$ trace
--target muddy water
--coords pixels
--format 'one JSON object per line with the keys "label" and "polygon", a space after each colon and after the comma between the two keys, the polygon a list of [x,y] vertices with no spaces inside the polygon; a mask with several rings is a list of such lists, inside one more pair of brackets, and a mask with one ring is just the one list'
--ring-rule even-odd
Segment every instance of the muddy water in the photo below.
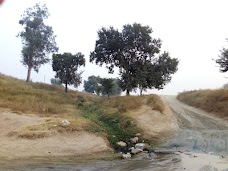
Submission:
{"label": "muddy water", "polygon": [[2,170],[13,171],[53,171],[51,170],[60,171],[133,171],[131,170],[138,171],[165,171],[163,170],[176,171],[183,170],[183,167],[181,165],[181,160],[179,155],[175,154],[169,154],[165,155],[159,155],[151,157],[147,156],[149,155],[144,155],[139,157],[135,159],[126,160],[104,161],[89,161],[91,162],[85,161],[76,161],[68,163],[47,163],[45,164],[35,163],[23,161],[13,163],[12,162],[10,167],[9,164],[5,163],[2,166]]}
{"label": "muddy water", "polygon": [[[22,161],[24,160],[16,161],[0,161],[0,171],[15,171],[181,171],[185,170],[190,171],[228,171],[228,123],[220,119],[214,117],[204,112],[194,108],[192,108],[181,103],[171,96],[165,96],[164,98],[166,101],[172,108],[176,115],[180,129],[176,134],[160,147],[162,147],[166,149],[181,152],[177,152],[169,154],[155,154],[149,155],[148,153],[144,153],[132,159],[128,160],[100,161],[82,161],[78,160],[65,162],[46,161],[44,162]],[[205,153],[202,155],[196,154],[198,153]],[[216,156],[209,155],[211,154],[218,155]]]}

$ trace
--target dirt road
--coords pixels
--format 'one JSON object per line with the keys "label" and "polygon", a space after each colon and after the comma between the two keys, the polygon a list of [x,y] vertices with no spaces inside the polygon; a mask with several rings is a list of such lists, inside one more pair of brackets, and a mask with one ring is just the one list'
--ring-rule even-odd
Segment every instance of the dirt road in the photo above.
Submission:
{"label": "dirt road", "polygon": [[166,142],[165,146],[178,148],[182,148],[186,150],[193,151],[198,151],[217,154],[222,155],[228,155],[228,122],[222,119],[218,118],[212,114],[207,113],[199,109],[194,108],[184,104],[179,101],[173,96],[163,96],[164,101],[169,104],[176,116],[179,126],[179,131],[177,131],[176,135],[171,139]]}

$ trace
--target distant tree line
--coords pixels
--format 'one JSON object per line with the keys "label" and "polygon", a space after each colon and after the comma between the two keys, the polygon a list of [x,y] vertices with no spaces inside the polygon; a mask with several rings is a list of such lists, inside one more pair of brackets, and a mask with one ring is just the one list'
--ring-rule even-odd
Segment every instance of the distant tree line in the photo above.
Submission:
{"label": "distant tree line", "polygon": [[[130,92],[140,89],[140,94],[148,89],[163,89],[166,84],[170,82],[173,74],[177,71],[177,67],[179,62],[177,58],[172,58],[168,52],[161,52],[162,40],[151,37],[153,30],[148,26],[144,26],[138,23],[124,25],[122,30],[120,31],[112,27],[106,28],[101,28],[98,32],[98,39],[96,40],[95,49],[90,54],[90,62],[95,62],[98,66],[106,65],[109,73],[114,73],[114,67],[119,68],[119,78],[102,78],[92,75],[84,83],[84,91],[91,93],[95,93],[98,95],[119,95],[122,91],[126,91],[126,95],[130,95]],[[50,61],[47,55],[52,54],[52,69],[56,72],[55,79],[51,80],[52,84],[65,85],[65,93],[68,89],[68,85],[79,86],[82,82],[82,75],[83,71],[79,71],[80,67],[85,66],[86,63],[84,55],[80,52],[73,54],[66,52],[62,54],[58,54],[58,48],[55,41],[55,37],[52,27],[46,25],[44,21],[49,15],[47,7],[38,3],[33,7],[26,10],[19,21],[19,24],[23,26],[23,31],[19,32],[18,35],[22,40],[23,47],[21,52],[22,56],[22,64],[28,67],[28,72],[26,81],[30,81],[31,70],[33,69],[38,73],[40,66]]]}
{"label": "distant tree line", "polygon": [[119,85],[119,79],[117,78],[101,78],[98,76],[91,75],[93,76],[89,76],[87,81],[84,81],[84,89],[85,91],[90,93],[94,93],[98,95],[108,96],[109,97],[111,95],[120,95],[122,91],[122,90]]}

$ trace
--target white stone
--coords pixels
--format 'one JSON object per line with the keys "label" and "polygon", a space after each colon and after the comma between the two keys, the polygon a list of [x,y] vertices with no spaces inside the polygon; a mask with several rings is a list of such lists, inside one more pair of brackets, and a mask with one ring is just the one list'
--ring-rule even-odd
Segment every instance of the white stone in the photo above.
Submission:
{"label": "white stone", "polygon": [[71,124],[70,123],[69,121],[65,119],[66,120],[62,120],[60,123],[60,125],[63,127],[65,127]]}
{"label": "white stone", "polygon": [[131,150],[131,154],[135,155],[136,154],[143,152],[143,150],[135,148]]}
{"label": "white stone", "polygon": [[136,145],[135,143],[135,148],[138,149],[144,150],[145,146],[145,144],[143,143],[137,143]]}
{"label": "white stone", "polygon": [[127,144],[125,142],[121,141],[116,143],[118,144],[116,145],[122,146],[120,147],[125,147]]}
{"label": "white stone", "polygon": [[129,153],[125,154],[122,154],[122,158],[125,159],[131,158],[131,154]]}

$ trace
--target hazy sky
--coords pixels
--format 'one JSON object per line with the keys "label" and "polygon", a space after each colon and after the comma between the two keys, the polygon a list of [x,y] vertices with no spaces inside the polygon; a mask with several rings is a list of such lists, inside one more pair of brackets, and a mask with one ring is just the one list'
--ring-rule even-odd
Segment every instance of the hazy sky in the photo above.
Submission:
{"label": "hazy sky", "polygon": [[[17,33],[23,29],[18,22],[25,9],[32,6],[37,2],[45,3],[49,10],[50,16],[46,23],[52,26],[55,34],[57,35],[56,41],[59,48],[59,53],[68,52],[73,54],[80,51],[85,55],[87,61],[86,66],[80,70],[84,70],[83,79],[87,79],[91,75],[99,75],[102,77],[118,77],[118,71],[113,75],[108,74],[107,69],[99,67],[94,64],[89,63],[89,53],[94,50],[98,30],[102,27],[107,27],[112,26],[116,28],[121,29],[124,24],[131,24],[135,22],[152,27],[153,31],[152,37],[159,38],[163,41],[162,49],[167,51],[174,57],[180,60],[178,72],[174,74],[171,82],[166,86],[164,90],[160,90],[158,94],[174,94],[186,90],[213,88],[219,88],[228,81],[228,79],[224,78],[227,74],[219,73],[219,68],[211,58],[217,58],[220,52],[223,47],[228,48],[228,42],[224,39],[228,38],[228,0],[222,0],[136,0],[67,0],[63,1],[49,0],[5,0],[4,4],[0,6],[0,72],[9,75],[22,79],[26,79],[27,69],[20,63],[22,46],[20,38],[16,38]],[[39,74],[32,72],[31,79],[34,81],[50,83],[50,78],[53,78],[55,73],[52,70],[51,64],[46,64],[40,68]],[[82,90],[82,85],[77,89]]]}

